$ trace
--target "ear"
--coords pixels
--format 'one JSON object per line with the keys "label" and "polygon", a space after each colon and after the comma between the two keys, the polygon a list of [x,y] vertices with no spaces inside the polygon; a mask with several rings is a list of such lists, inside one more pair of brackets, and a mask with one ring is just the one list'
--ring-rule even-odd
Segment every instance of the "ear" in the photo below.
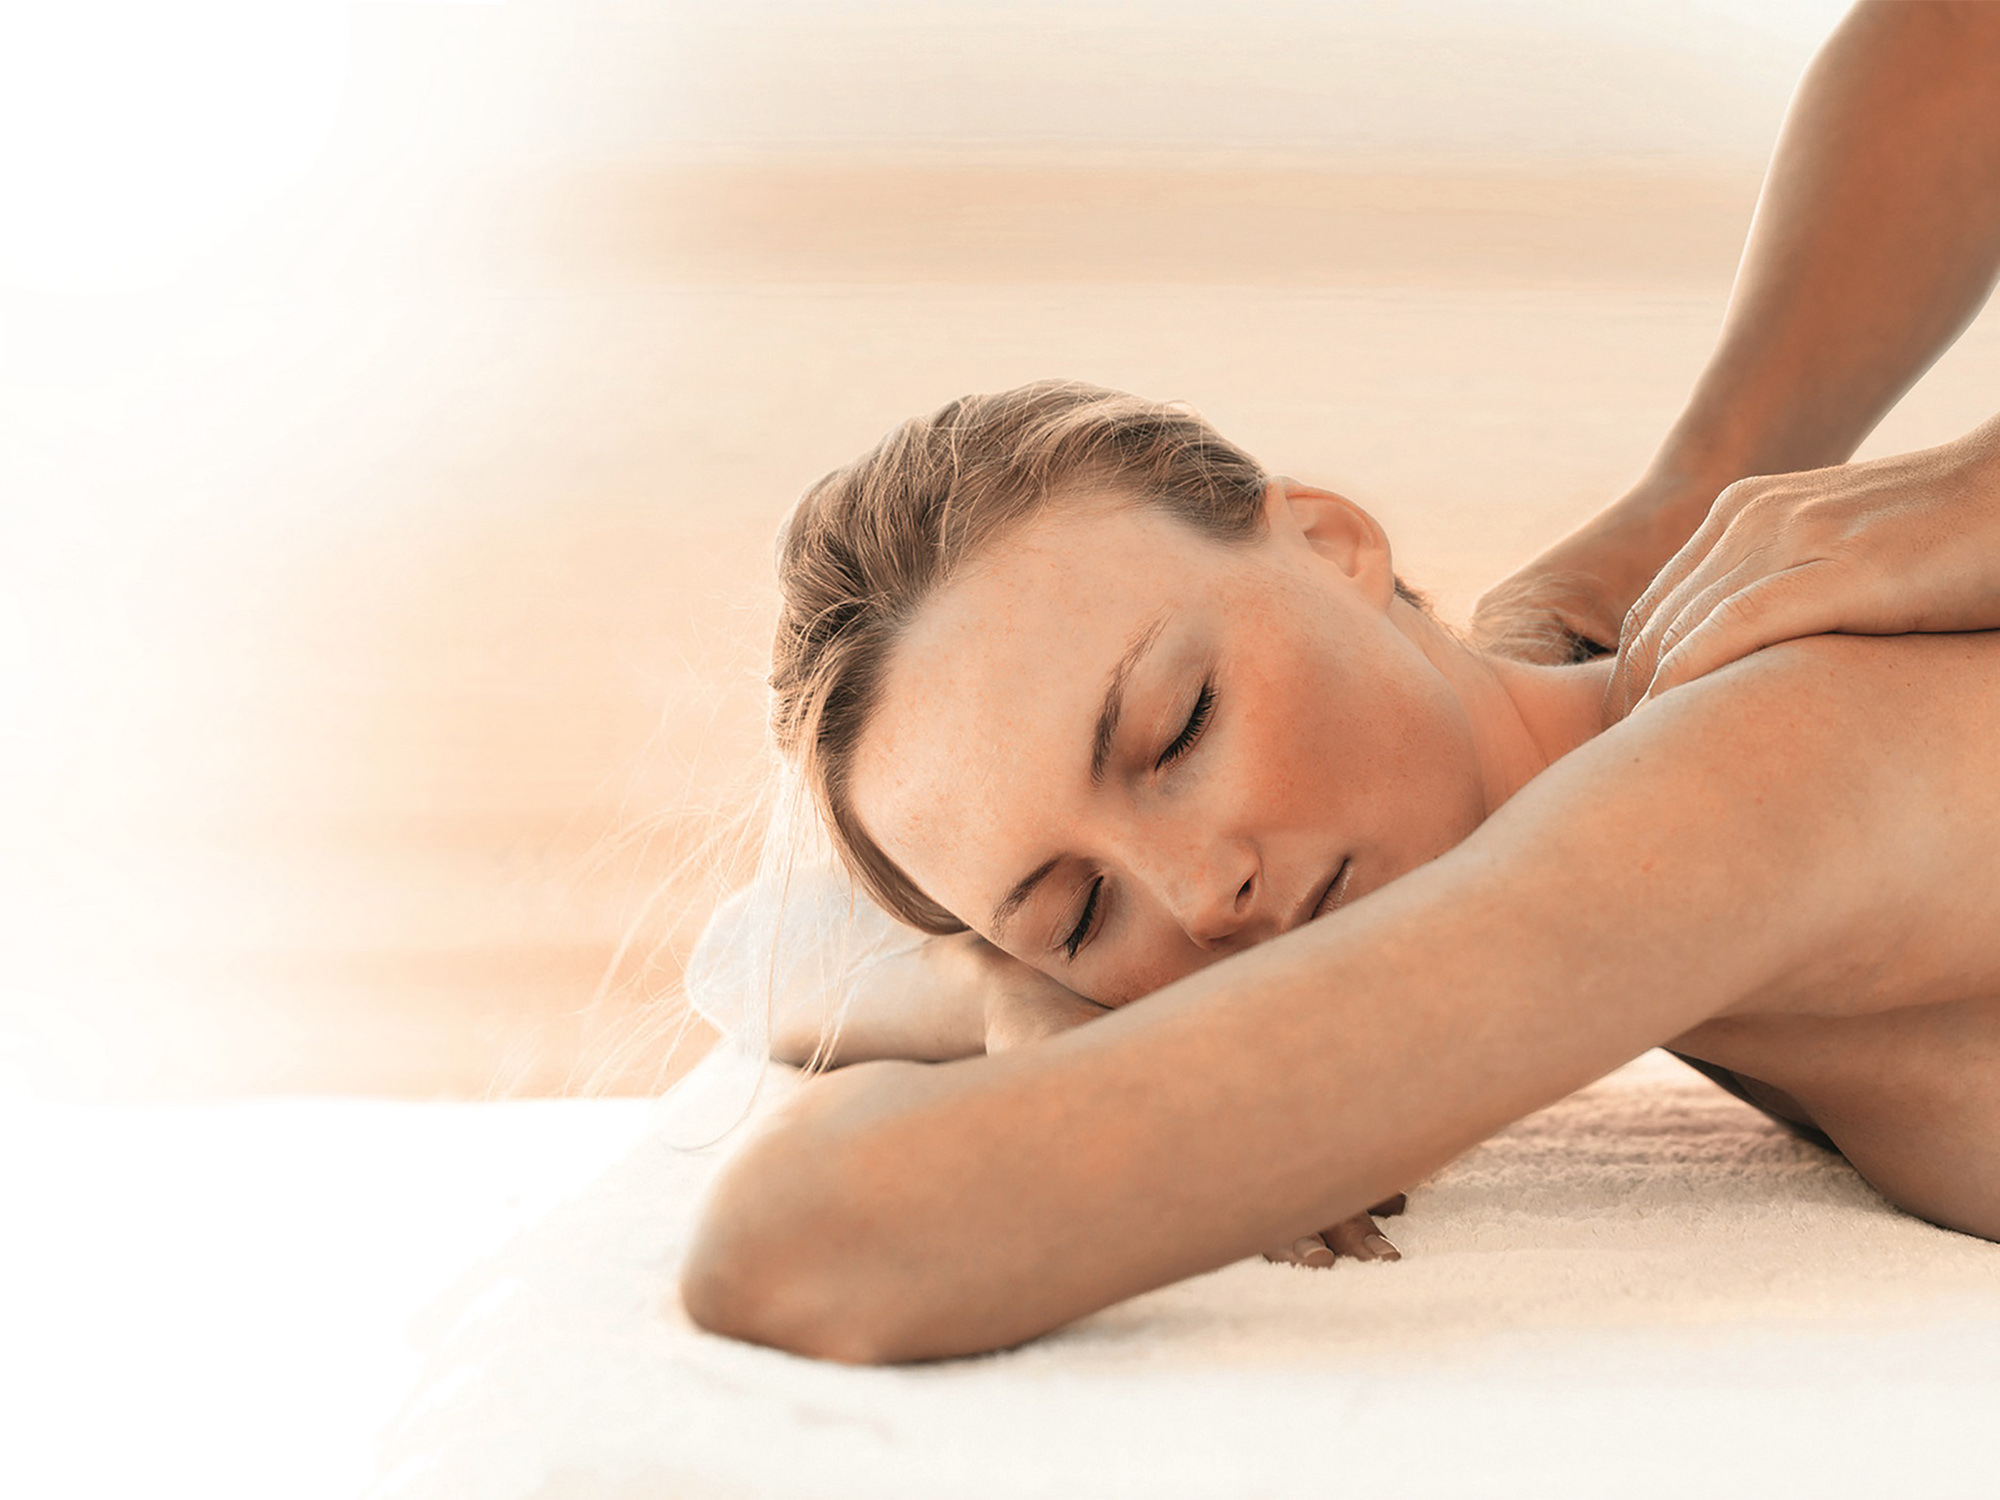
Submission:
{"label": "ear", "polygon": [[1389,542],[1380,525],[1362,508],[1344,496],[1278,475],[1269,482],[1265,496],[1266,520],[1275,534],[1299,536],[1315,555],[1351,579],[1369,600],[1386,610],[1395,593],[1395,578]]}

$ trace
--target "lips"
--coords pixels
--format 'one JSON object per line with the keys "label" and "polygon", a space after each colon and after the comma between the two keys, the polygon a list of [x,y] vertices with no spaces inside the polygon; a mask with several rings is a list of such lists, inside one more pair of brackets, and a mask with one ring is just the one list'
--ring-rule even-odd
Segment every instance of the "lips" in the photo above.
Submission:
{"label": "lips", "polygon": [[1352,871],[1352,859],[1343,859],[1317,900],[1305,920],[1311,921],[1339,908],[1345,900]]}

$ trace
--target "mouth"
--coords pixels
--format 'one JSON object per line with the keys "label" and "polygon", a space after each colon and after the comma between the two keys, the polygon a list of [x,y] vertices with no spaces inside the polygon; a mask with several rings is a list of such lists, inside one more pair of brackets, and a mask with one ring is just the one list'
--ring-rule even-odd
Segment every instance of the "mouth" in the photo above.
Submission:
{"label": "mouth", "polygon": [[1351,857],[1342,861],[1319,895],[1304,921],[1312,921],[1337,909],[1344,903],[1352,871]]}

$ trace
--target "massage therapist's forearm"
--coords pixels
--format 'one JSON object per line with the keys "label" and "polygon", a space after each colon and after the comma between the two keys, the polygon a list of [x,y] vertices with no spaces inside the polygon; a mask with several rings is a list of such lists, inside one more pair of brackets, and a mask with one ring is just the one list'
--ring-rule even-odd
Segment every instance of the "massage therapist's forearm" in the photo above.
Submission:
{"label": "massage therapist's forearm", "polygon": [[1816,57],[1795,97],[1767,176],[1717,348],[1641,486],[1683,508],[1690,529],[1718,490],[1738,477],[1813,469],[1842,462],[1980,310],[2000,269],[2000,5],[1923,2],[1859,5]]}
{"label": "massage therapist's forearm", "polygon": [[1979,312],[2000,269],[2000,5],[1911,2],[1857,6],[1820,50],[1800,85],[1773,155],[1717,344],[1674,425],[1634,485],[1584,525],[1488,592],[1474,609],[1474,630],[1501,651],[1551,661],[1570,659],[1580,641],[1611,649],[1636,601],[1710,516],[1717,497],[1740,479],[1822,470],[1845,463],[1878,422]]}
{"label": "massage therapist's forearm", "polygon": [[[886,1362],[1010,1346],[1133,1294],[1228,1263],[1319,1224],[1335,1223],[1436,1169],[1497,1129],[1751,996],[1837,989],[1851,980],[1818,958],[1896,902],[1857,883],[1854,849],[1889,836],[1869,807],[1892,800],[1840,756],[1841,724],[1798,744],[1795,716],[1812,711],[1812,696],[1724,722],[1701,684],[1552,767],[1453,852],[1326,919],[1212,966],[1096,1023],[1022,1051],[939,1066],[875,1065],[820,1082],[723,1172],[683,1272],[683,1299],[697,1323],[740,1338],[841,1360]],[[1813,745],[1836,747],[1823,775],[1811,763]]]}

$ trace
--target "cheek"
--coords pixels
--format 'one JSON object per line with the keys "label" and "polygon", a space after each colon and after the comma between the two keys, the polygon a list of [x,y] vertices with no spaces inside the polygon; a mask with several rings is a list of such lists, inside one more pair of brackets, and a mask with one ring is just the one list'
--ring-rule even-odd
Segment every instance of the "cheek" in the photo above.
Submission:
{"label": "cheek", "polygon": [[1224,956],[1220,951],[1198,949],[1187,943],[1179,929],[1162,923],[1154,940],[1135,941],[1132,945],[1142,956],[1135,961],[1122,964],[1106,993],[1087,996],[1110,1008],[1122,1007],[1191,974]]}
{"label": "cheek", "polygon": [[1058,962],[1041,955],[1023,956],[1026,962],[1096,1003],[1113,1008],[1122,1007],[1193,973],[1224,956],[1220,950],[1204,949],[1191,942],[1183,930],[1148,893],[1127,886],[1122,893],[1122,908],[1116,916],[1117,932],[1080,973],[1070,973]]}
{"label": "cheek", "polygon": [[1252,756],[1272,816],[1302,818],[1371,846],[1400,873],[1442,853],[1468,835],[1484,817],[1484,797],[1470,722],[1457,695],[1412,647],[1407,653],[1391,649],[1367,660],[1354,654],[1324,667],[1325,691],[1290,695],[1265,725],[1262,751]]}

